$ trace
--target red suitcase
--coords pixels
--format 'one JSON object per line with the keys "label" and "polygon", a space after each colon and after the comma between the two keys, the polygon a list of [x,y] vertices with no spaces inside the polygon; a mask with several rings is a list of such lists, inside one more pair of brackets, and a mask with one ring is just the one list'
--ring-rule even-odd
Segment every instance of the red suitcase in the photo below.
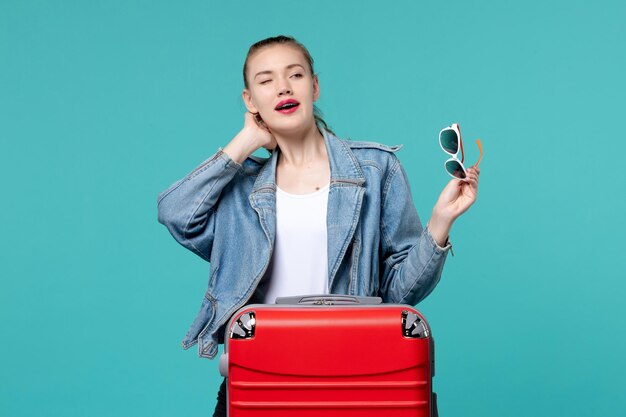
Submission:
{"label": "red suitcase", "polygon": [[359,297],[331,295],[278,298],[275,304],[259,304],[245,306],[235,313],[226,327],[224,352],[220,358],[220,372],[227,377],[228,417],[286,417],[326,416],[349,417],[384,416],[388,417],[415,416],[437,416],[436,396],[432,391],[432,377],[434,373],[434,343],[428,324],[422,315],[410,305],[382,304],[379,297]]}

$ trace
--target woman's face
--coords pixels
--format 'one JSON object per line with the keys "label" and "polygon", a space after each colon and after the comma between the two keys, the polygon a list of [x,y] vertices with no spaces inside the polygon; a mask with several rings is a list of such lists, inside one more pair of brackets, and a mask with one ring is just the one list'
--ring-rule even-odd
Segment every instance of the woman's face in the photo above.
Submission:
{"label": "woman's face", "polygon": [[[291,132],[300,131],[307,126],[314,124],[313,103],[319,98],[319,87],[317,78],[311,74],[308,63],[301,51],[296,47],[288,45],[271,45],[264,48],[252,55],[248,60],[247,71],[248,88],[243,91],[242,95],[247,109],[253,113],[258,113],[269,128],[274,132]],[[281,108],[285,102],[292,102],[291,107]]]}

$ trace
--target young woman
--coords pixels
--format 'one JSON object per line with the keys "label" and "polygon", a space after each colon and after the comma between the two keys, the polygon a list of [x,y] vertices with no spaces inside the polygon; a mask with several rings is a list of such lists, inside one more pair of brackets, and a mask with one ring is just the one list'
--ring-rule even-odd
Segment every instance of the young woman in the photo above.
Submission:
{"label": "young woman", "polygon": [[[243,72],[245,87],[242,94],[246,109],[243,129],[226,145],[189,174],[160,194],[158,200],[159,221],[165,225],[177,241],[210,263],[209,284],[198,315],[182,343],[185,349],[198,342],[200,357],[215,358],[218,343],[223,343],[224,326],[235,311],[249,302],[273,303],[277,296],[329,293],[382,297],[384,302],[415,305],[429,294],[438,283],[449,248],[448,235],[454,221],[474,203],[477,195],[479,168],[469,168],[466,180],[453,179],[446,185],[434,207],[428,225],[423,229],[412,201],[407,176],[394,153],[398,148],[371,142],[346,141],[337,137],[320,117],[313,103],[319,98],[320,88],[311,57],[305,47],[290,37],[278,36],[263,40],[251,46],[245,61]],[[226,415],[224,382],[220,389],[215,416]],[[258,158],[250,155],[262,146],[272,152],[268,159]]]}

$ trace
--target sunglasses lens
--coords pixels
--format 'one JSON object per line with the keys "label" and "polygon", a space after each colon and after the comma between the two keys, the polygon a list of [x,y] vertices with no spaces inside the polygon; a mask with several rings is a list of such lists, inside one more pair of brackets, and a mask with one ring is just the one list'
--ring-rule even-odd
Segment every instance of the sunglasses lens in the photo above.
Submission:
{"label": "sunglasses lens", "polygon": [[458,161],[454,160],[450,160],[446,162],[445,167],[448,172],[449,173],[456,178],[462,179],[466,178],[466,175],[464,170],[462,166]]}
{"label": "sunglasses lens", "polygon": [[440,133],[440,139],[441,145],[445,151],[451,154],[457,154],[459,145],[458,137],[456,133],[453,129],[447,129]]}

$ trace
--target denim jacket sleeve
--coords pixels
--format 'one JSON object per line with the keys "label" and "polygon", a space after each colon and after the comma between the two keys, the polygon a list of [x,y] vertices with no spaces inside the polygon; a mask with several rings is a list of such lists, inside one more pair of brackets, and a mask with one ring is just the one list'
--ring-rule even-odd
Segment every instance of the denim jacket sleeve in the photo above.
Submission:
{"label": "denim jacket sleeve", "polygon": [[439,281],[450,244],[443,248],[437,245],[427,228],[423,228],[413,202],[406,173],[400,164],[399,160],[394,156],[395,162],[389,174],[383,189],[381,224],[382,263],[381,268],[381,296],[385,302],[415,305],[430,294]]}
{"label": "denim jacket sleeve", "polygon": [[209,262],[214,235],[215,219],[213,215],[217,207],[218,200],[223,189],[234,177],[241,167],[220,149],[216,153],[206,160],[183,179],[177,181],[159,195],[157,200],[158,210],[158,221],[167,227],[171,234],[179,243]]}

